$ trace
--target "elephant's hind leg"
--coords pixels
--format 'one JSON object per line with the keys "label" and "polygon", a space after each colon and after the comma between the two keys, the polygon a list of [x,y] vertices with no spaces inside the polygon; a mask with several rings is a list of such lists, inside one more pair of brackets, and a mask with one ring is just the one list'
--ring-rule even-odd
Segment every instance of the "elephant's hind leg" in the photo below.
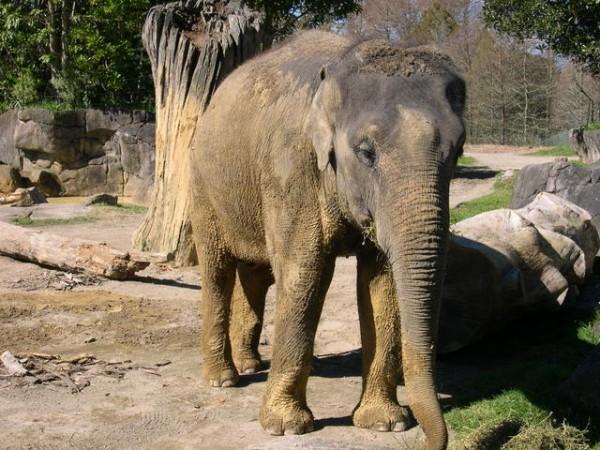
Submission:
{"label": "elephant's hind leg", "polygon": [[195,237],[202,278],[201,282],[202,292],[202,337],[201,342],[203,358],[203,374],[206,381],[213,387],[228,387],[237,384],[239,377],[232,359],[230,341],[228,337],[231,298],[235,280],[236,260],[227,252],[215,220],[210,219],[201,223],[206,226],[206,230],[200,234],[195,229]]}
{"label": "elephant's hind leg", "polygon": [[358,253],[357,291],[363,356],[363,389],[360,401],[353,413],[353,422],[356,426],[381,431],[405,431],[412,423],[409,410],[398,405],[396,390],[396,378],[401,365],[400,356],[400,325],[398,304],[391,270],[387,269],[384,256],[371,247]]}
{"label": "elephant's hind leg", "polygon": [[239,263],[237,270],[238,274],[233,293],[230,324],[230,335],[233,359],[239,372],[245,374],[254,373],[260,370],[261,362],[258,347],[262,328],[266,294],[270,286],[274,282],[270,267]]}

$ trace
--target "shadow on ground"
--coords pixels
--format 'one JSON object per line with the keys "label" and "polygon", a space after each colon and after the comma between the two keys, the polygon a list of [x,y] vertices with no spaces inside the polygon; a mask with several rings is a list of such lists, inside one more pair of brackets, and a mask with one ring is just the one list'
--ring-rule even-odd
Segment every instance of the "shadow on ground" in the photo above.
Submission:
{"label": "shadow on ground", "polygon": [[494,178],[500,172],[497,170],[493,170],[486,166],[457,166],[454,172],[454,179],[463,179],[484,180]]}
{"label": "shadow on ground", "polygon": [[[445,413],[449,413],[458,408],[463,408],[485,399],[491,399],[510,390],[520,392],[536,407],[558,423],[564,421],[582,430],[588,430],[587,435],[593,445],[600,442],[600,416],[576,410],[559,394],[560,386],[595,347],[578,337],[578,330],[583,322],[590,320],[594,313],[593,306],[597,306],[600,295],[600,281],[584,290],[577,304],[585,306],[555,313],[534,313],[503,328],[463,350],[438,357],[438,376],[440,392],[449,396],[442,401]],[[312,376],[328,378],[355,377],[361,375],[361,351],[357,350],[336,354],[322,355],[314,358]],[[317,429],[329,426],[351,426],[351,415],[321,419],[314,423]],[[242,377],[240,386],[246,386],[252,383],[266,381],[268,364],[261,373]],[[518,416],[518,408],[511,412]]]}

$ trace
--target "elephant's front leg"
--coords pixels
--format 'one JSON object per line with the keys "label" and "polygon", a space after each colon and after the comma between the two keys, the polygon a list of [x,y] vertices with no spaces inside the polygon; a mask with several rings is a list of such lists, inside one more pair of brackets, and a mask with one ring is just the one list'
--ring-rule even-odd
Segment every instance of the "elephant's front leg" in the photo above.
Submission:
{"label": "elephant's front leg", "polygon": [[370,246],[361,250],[357,255],[357,292],[363,356],[363,389],[360,401],[353,413],[353,422],[356,426],[381,431],[405,431],[411,423],[410,414],[407,408],[399,406],[396,393],[396,380],[401,364],[399,309],[391,270],[387,266],[386,257]]}
{"label": "elephant's front leg", "polygon": [[237,271],[238,275],[233,293],[230,324],[230,335],[233,359],[237,368],[240,373],[254,373],[260,369],[261,363],[258,347],[262,328],[265,303],[265,299],[268,289],[274,282],[270,267],[243,263],[238,263]]}
{"label": "elephant's front leg", "polygon": [[316,253],[307,257],[307,249],[300,249],[303,254],[301,258],[284,256],[274,265],[277,293],[273,354],[269,377],[260,413],[260,421],[265,430],[273,435],[292,434],[302,434],[313,430],[313,416],[307,405],[306,396],[306,386],[311,367],[316,329],[323,305],[323,300],[332,278],[335,261],[334,256],[325,256]]}

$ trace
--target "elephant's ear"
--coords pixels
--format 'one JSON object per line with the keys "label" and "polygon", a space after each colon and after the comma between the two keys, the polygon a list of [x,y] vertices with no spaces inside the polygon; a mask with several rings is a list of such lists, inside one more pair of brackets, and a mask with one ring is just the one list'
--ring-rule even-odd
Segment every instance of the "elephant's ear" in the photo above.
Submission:
{"label": "elephant's ear", "polygon": [[334,81],[326,79],[326,69],[323,69],[321,73],[322,82],[313,99],[308,115],[305,126],[306,134],[312,142],[316,153],[319,170],[324,171],[334,150],[334,125],[332,119],[332,112],[339,101],[339,91]]}

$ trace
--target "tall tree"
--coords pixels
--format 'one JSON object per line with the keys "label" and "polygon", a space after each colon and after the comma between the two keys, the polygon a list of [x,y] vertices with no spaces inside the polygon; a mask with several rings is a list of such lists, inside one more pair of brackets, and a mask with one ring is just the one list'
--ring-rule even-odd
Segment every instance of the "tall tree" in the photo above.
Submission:
{"label": "tall tree", "polygon": [[487,23],[493,26],[501,32],[516,36],[522,39],[527,37],[540,39],[548,43],[556,52],[572,57],[579,62],[587,65],[592,72],[600,75],[600,2],[596,0],[573,0],[567,1],[545,0],[486,0],[484,7],[484,17]]}
{"label": "tall tree", "polygon": [[42,100],[54,100],[69,106],[148,106],[152,91],[149,63],[143,51],[141,40],[141,30],[147,9],[161,0],[15,0],[8,2],[0,2],[0,72],[4,78],[0,82],[0,102],[21,105]]}

